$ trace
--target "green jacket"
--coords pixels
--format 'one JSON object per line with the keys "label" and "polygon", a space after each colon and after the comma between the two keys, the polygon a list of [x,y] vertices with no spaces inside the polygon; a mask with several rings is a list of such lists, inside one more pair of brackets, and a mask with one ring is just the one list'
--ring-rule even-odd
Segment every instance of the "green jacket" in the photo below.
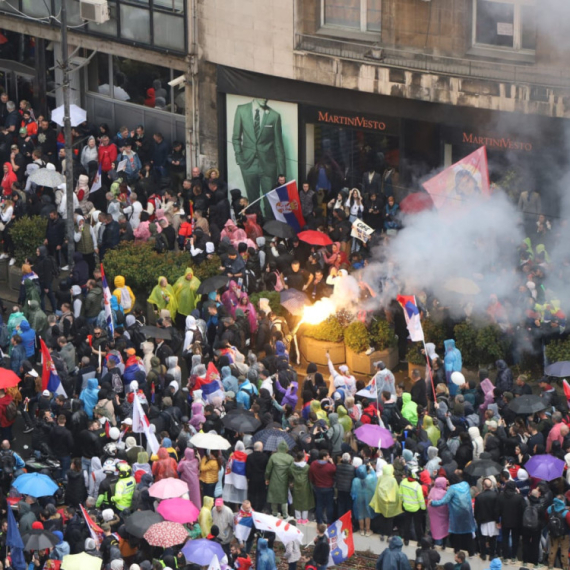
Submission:
{"label": "green jacket", "polygon": [[288,502],[288,490],[289,472],[290,468],[293,463],[293,459],[288,453],[288,446],[283,439],[278,445],[278,451],[272,455],[269,460],[266,468],[265,477],[269,482],[267,498],[268,503],[284,504]]}
{"label": "green jacket", "polygon": [[421,485],[415,480],[410,481],[407,477],[400,484],[400,489],[399,491],[403,510],[412,513],[419,511],[420,509],[425,510],[426,508],[426,504]]}
{"label": "green jacket", "polygon": [[289,480],[292,482],[293,486],[291,490],[293,499],[293,509],[300,511],[307,511],[315,507],[315,501],[313,491],[309,479],[309,465],[305,462],[304,466],[294,463],[290,466],[289,475]]}
{"label": "green jacket", "polygon": [[136,486],[135,478],[131,476],[117,481],[115,488],[115,493],[111,500],[120,511],[131,507],[133,496]]}

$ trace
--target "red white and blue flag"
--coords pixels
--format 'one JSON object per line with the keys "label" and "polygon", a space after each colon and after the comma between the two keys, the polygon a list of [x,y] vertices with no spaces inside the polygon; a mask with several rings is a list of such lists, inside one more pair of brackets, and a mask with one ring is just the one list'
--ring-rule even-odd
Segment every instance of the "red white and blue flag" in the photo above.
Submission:
{"label": "red white and blue flag", "polygon": [[67,395],[63,387],[50,353],[43,339],[40,338],[40,344],[42,359],[42,390],[48,390],[53,394],[62,395],[67,398]]}
{"label": "red white and blue flag", "polygon": [[160,446],[155,435],[150,428],[150,423],[142,407],[141,403],[137,394],[134,394],[133,403],[133,420],[132,431],[135,433],[144,433],[147,439],[147,441],[153,453],[157,453]]}
{"label": "red white and blue flag", "polygon": [[420,317],[420,313],[414,296],[397,295],[397,300],[403,310],[410,338],[414,342],[424,342],[424,335]]}
{"label": "red white and blue flag", "polygon": [[225,474],[225,484],[231,484],[237,489],[245,490],[248,486],[246,475],[246,467],[247,453],[240,451],[235,451],[231,456],[227,464]]}
{"label": "red white and blue flag", "polygon": [[93,193],[98,190],[102,187],[102,172],[101,163],[99,163],[98,170],[98,172],[94,179],[89,193]]}
{"label": "red white and blue flag", "polygon": [[352,512],[348,511],[334,523],[327,528],[326,534],[329,538],[330,550],[328,566],[334,566],[340,564],[354,554],[353,528],[352,525]]}
{"label": "red white and blue flag", "polygon": [[114,336],[114,328],[112,311],[111,306],[111,293],[105,276],[103,264],[101,262],[101,274],[103,290],[104,302],[104,306],[107,325],[110,332],[111,338]]}
{"label": "red white and blue flag", "polygon": [[305,225],[305,221],[302,213],[299,195],[297,187],[296,181],[291,181],[283,185],[266,194],[273,211],[276,220],[286,223],[293,227],[299,233]]}

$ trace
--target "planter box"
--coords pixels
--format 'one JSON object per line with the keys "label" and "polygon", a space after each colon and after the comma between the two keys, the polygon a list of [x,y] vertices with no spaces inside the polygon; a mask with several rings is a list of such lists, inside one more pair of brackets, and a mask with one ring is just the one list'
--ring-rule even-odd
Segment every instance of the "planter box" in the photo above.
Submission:
{"label": "planter box", "polygon": [[8,282],[9,264],[8,266],[9,260],[0,260],[0,282]]}
{"label": "planter box", "polygon": [[417,368],[420,372],[422,378],[425,378],[426,370],[426,365],[416,365],[409,362],[408,363],[408,375],[411,379],[412,373],[412,371]]}
{"label": "planter box", "polygon": [[9,288],[15,291],[19,292],[22,276],[21,266],[12,266],[8,268],[8,282]]}
{"label": "planter box", "polygon": [[328,349],[330,357],[333,364],[337,365],[346,363],[345,346],[344,342],[334,342],[320,341],[308,337],[302,336],[298,338],[299,350],[301,355],[305,361],[314,363],[323,366],[327,366],[328,361],[326,355]]}
{"label": "planter box", "polygon": [[376,373],[376,369],[374,367],[374,362],[383,361],[388,369],[393,370],[398,364],[398,352],[396,347],[394,347],[381,351],[376,351],[368,356],[364,353],[357,353],[346,347],[346,362],[352,374],[353,373],[368,375],[372,375]]}

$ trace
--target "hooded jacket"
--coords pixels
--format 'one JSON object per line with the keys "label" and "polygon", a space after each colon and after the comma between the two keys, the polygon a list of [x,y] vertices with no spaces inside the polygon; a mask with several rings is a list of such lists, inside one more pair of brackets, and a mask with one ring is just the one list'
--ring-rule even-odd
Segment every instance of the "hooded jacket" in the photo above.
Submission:
{"label": "hooded jacket", "polygon": [[286,442],[283,440],[279,442],[277,452],[273,453],[268,461],[265,473],[265,479],[269,481],[267,500],[268,503],[275,503],[282,504],[287,502],[288,496],[288,487],[289,471],[293,463],[293,459],[288,453],[288,447]]}
{"label": "hooded jacket", "polygon": [[449,532],[455,534],[470,534],[476,531],[476,526],[473,514],[472,502],[469,484],[464,481],[450,486],[443,498],[439,500],[432,501],[432,506],[437,507],[443,505],[448,505],[449,511]]}
{"label": "hooded jacket", "polygon": [[503,392],[512,391],[513,387],[513,376],[512,372],[504,360],[497,360],[495,364],[497,369],[497,374],[495,383],[495,387]]}
{"label": "hooded jacket", "polygon": [[264,538],[259,538],[257,545],[256,566],[256,570],[275,570],[277,567],[276,562],[275,555],[274,551],[268,548],[268,541]]}
{"label": "hooded jacket", "polygon": [[403,403],[401,411],[401,415],[406,419],[414,426],[416,426],[418,421],[417,404],[413,402],[410,393],[406,392],[402,394],[402,401]]}
{"label": "hooded jacket", "polygon": [[19,327],[19,334],[22,340],[22,344],[24,347],[26,352],[26,356],[28,359],[34,356],[35,352],[35,346],[36,334],[35,330],[33,330],[28,321],[24,319],[20,322]]}
{"label": "hooded jacket", "polygon": [[[129,313],[133,310],[136,300],[136,298],[132,291],[130,287],[126,285],[125,278],[119,275],[115,277],[114,281],[115,289],[113,292],[113,295],[116,299],[118,303],[122,308],[125,315]],[[130,306],[127,307],[128,303],[125,303],[125,298],[128,296],[130,299]],[[123,299],[123,303],[121,302]]]}
{"label": "hooded jacket", "polygon": [[411,570],[410,564],[407,555],[402,552],[403,542],[399,536],[394,536],[390,538],[388,547],[379,556],[376,563],[376,570]]}
{"label": "hooded jacket", "polygon": [[102,289],[99,285],[95,285],[92,289],[90,289],[86,296],[84,307],[84,313],[86,318],[96,318],[99,314],[101,310],[101,302],[103,297],[103,293]]}
{"label": "hooded jacket", "polygon": [[46,314],[41,310],[39,302],[34,300],[30,302],[29,307],[29,312],[28,321],[31,328],[39,335],[45,338],[48,327],[48,323]]}
{"label": "hooded jacket", "polygon": [[332,446],[332,453],[342,453],[342,444],[344,440],[344,430],[343,426],[339,422],[339,417],[337,413],[333,413],[329,415],[330,427],[327,434]]}

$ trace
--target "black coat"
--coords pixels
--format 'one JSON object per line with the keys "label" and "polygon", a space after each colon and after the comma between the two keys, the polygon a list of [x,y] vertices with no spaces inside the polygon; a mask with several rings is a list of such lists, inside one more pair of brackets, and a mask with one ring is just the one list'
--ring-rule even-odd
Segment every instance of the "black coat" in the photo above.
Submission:
{"label": "black coat", "polygon": [[262,451],[254,451],[247,457],[246,464],[246,474],[250,487],[253,485],[265,485],[265,471],[269,458],[267,454]]}
{"label": "black coat", "polygon": [[85,486],[83,472],[79,471],[69,470],[67,474],[67,485],[65,495],[65,504],[70,505],[76,508],[86,500],[87,496],[87,490]]}
{"label": "black coat", "polygon": [[505,528],[521,528],[523,514],[526,504],[523,496],[514,489],[514,490],[507,487],[499,496],[498,505],[498,514],[501,519],[502,526]]}
{"label": "black coat", "polygon": [[498,492],[490,490],[485,490],[476,497],[475,500],[474,514],[477,524],[481,524],[494,521],[499,522],[498,503]]}

